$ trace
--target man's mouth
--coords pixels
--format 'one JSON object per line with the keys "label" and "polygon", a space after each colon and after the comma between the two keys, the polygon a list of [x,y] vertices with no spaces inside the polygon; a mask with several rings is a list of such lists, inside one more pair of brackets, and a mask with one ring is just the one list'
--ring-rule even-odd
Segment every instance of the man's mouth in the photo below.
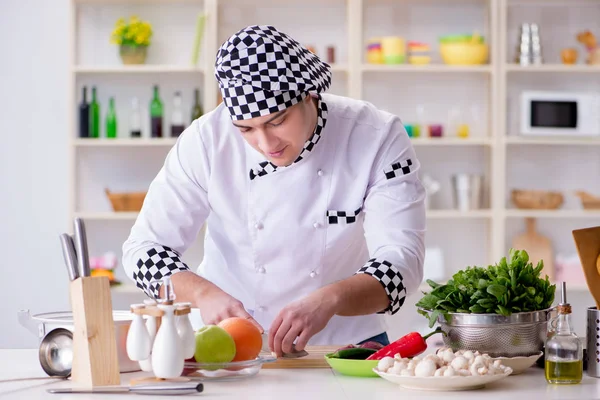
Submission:
{"label": "man's mouth", "polygon": [[275,152],[269,152],[268,155],[273,158],[276,158],[282,156],[287,146],[282,149]]}

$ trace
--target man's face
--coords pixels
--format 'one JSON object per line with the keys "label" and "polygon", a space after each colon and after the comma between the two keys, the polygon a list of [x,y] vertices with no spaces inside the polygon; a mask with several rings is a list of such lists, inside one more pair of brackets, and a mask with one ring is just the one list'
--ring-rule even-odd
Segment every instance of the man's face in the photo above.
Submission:
{"label": "man's face", "polygon": [[311,115],[316,114],[316,110],[312,104],[312,96],[307,96],[303,101],[282,111],[264,116],[241,121],[232,122],[240,131],[247,143],[263,155],[269,161],[278,167],[287,166],[293,163],[302,150],[305,142],[312,135],[316,119]]}

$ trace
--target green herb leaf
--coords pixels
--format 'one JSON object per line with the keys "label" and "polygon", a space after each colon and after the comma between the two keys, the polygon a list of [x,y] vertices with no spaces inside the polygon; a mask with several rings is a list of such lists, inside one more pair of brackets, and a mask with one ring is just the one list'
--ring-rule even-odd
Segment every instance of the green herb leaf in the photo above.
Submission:
{"label": "green herb leaf", "polygon": [[487,293],[488,293],[500,300],[507,290],[506,286],[504,286],[496,284],[493,284],[487,287]]}

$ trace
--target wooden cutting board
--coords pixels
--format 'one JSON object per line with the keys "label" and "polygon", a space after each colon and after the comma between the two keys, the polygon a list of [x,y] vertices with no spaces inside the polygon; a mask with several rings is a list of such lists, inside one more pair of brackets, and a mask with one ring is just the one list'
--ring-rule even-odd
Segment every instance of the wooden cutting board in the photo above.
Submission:
{"label": "wooden cutting board", "polygon": [[542,235],[536,231],[536,220],[533,218],[526,218],[525,221],[526,225],[526,229],[525,233],[518,235],[513,238],[512,245],[513,248],[519,250],[524,250],[528,253],[530,261],[535,268],[539,260],[543,260],[544,266],[540,277],[544,278],[546,274],[553,283],[555,274],[553,248],[550,239]]}
{"label": "wooden cutting board", "polygon": [[600,310],[600,227],[593,227],[573,231],[572,233],[586,279],[587,284],[590,291],[595,300],[597,308]]}
{"label": "wooden cutting board", "polygon": [[263,364],[262,369],[288,369],[311,368],[331,368],[324,357],[326,354],[333,353],[344,345],[340,345],[338,346],[308,346],[304,349],[309,353],[307,356],[299,358],[278,358],[276,361]]}

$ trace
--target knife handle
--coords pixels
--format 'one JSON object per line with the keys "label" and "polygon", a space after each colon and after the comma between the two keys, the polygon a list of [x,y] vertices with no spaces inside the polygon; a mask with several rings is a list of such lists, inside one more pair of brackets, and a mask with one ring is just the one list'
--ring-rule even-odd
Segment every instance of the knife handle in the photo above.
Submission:
{"label": "knife handle", "polygon": [[74,225],[74,231],[75,243],[77,251],[78,263],[79,269],[82,277],[89,277],[91,274],[89,262],[89,258],[87,238],[85,226],[84,221],[80,218],[75,218]]}
{"label": "knife handle", "polygon": [[130,387],[129,391],[137,394],[158,395],[181,395],[197,393],[203,392],[203,383],[199,383],[191,386],[189,385],[154,385],[132,386]]}
{"label": "knife handle", "polygon": [[64,233],[60,235],[61,245],[64,259],[66,264],[70,280],[73,281],[79,277],[79,272],[77,262],[77,258],[75,250],[73,241],[70,235]]}

